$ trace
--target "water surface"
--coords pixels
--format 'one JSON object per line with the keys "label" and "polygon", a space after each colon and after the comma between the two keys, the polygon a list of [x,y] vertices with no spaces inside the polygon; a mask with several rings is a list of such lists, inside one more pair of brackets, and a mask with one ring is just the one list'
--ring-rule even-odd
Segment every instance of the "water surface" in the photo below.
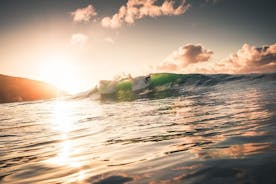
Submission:
{"label": "water surface", "polygon": [[4,104],[0,105],[0,183],[7,183],[153,183],[211,183],[276,183],[276,149],[275,145],[276,137],[276,84],[274,78],[270,80],[255,77],[254,79],[240,79],[209,85],[183,86],[178,89],[178,95],[173,95],[162,98],[143,98],[128,102],[100,101],[88,98],[80,99],[55,100]]}

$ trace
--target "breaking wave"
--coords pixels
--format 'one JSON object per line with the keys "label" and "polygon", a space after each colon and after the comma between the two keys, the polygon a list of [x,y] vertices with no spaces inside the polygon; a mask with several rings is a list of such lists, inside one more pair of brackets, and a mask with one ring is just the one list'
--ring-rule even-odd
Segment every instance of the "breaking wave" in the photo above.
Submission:
{"label": "breaking wave", "polygon": [[209,88],[215,87],[223,85],[244,85],[263,84],[276,83],[276,73],[266,74],[255,74],[239,75],[217,74],[208,75],[200,74],[184,74],[162,73],[158,73],[154,74],[151,74],[147,76],[142,76],[134,78],[126,78],[118,80],[108,81],[101,81],[97,87],[90,91],[77,97],[88,97],[97,98],[101,100],[127,101],[131,101],[137,99],[158,99],[176,96],[182,96],[188,94],[193,93],[199,90],[203,90],[207,88],[210,90]]}

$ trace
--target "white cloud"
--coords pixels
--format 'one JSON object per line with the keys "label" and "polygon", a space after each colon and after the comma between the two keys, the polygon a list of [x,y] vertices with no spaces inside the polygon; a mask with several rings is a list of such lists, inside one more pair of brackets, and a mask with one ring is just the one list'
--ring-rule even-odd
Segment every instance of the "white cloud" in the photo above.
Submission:
{"label": "white cloud", "polygon": [[117,13],[116,13],[111,17],[104,17],[101,22],[101,23],[103,27],[112,28],[119,28],[124,24],[133,24],[136,20],[141,19],[146,16],[152,17],[165,16],[179,15],[183,14],[187,11],[190,6],[191,5],[186,2],[186,0],[179,0],[181,1],[173,0],[164,0],[161,5],[157,5],[157,0],[128,0],[127,4],[121,6]]}
{"label": "white cloud", "polygon": [[113,39],[111,37],[108,37],[104,38],[104,41],[108,43],[113,44],[115,43]]}
{"label": "white cloud", "polygon": [[87,40],[88,40],[88,36],[84,35],[86,34],[78,33],[76,33],[72,35],[71,38],[71,42],[70,40],[71,45],[76,45],[81,47],[86,44]]}
{"label": "white cloud", "polygon": [[88,5],[87,7],[83,8],[76,9],[75,11],[70,14],[73,16],[73,21],[76,22],[89,22],[91,18],[92,17],[97,15],[97,13],[94,8],[93,5]]}

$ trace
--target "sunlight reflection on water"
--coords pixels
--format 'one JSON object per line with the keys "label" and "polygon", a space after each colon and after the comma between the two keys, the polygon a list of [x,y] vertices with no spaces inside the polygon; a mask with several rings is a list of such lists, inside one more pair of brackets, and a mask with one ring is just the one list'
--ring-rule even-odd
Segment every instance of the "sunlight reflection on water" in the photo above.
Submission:
{"label": "sunlight reflection on water", "polygon": [[[117,181],[117,183],[131,182],[136,183],[184,183],[233,183],[237,182],[246,183],[254,176],[256,181],[267,183],[274,180],[272,172],[275,168],[275,138],[276,132],[275,123],[275,105],[276,101],[273,88],[269,90],[249,87],[245,90],[235,86],[222,86],[218,86],[211,89],[205,90],[186,96],[154,100],[139,100],[131,102],[111,103],[102,103],[88,100],[64,100],[0,105],[1,122],[0,167],[1,171],[0,182],[7,183],[38,183],[42,181],[46,183],[111,183]],[[265,167],[264,177],[255,174]]]}

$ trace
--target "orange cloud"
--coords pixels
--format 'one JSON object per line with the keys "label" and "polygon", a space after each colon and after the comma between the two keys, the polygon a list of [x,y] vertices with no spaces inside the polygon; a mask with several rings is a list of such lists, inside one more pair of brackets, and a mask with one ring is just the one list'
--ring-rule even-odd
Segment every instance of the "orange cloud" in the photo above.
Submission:
{"label": "orange cloud", "polygon": [[178,66],[178,65],[174,63],[164,62],[162,64],[157,66],[157,70],[164,71],[177,71],[179,67]]}
{"label": "orange cloud", "polygon": [[203,46],[199,45],[195,45],[189,44],[181,47],[180,47],[166,58],[165,61],[158,66],[157,67],[158,70],[169,71],[171,71],[176,70],[174,71],[180,70],[186,67],[191,64],[199,63],[200,62],[204,62],[209,60],[213,54],[213,52],[209,50],[203,48]]}
{"label": "orange cloud", "polygon": [[249,44],[244,44],[236,53],[232,54],[227,58],[220,61],[208,61],[213,54],[213,52],[205,49],[199,45],[188,45],[181,47],[166,58],[164,62],[157,66],[156,69],[160,71],[171,71],[189,73],[229,73],[233,74],[242,73],[261,73],[276,72],[276,44],[271,45],[258,48],[254,46],[250,46]]}
{"label": "orange cloud", "polygon": [[276,44],[273,44],[269,46],[265,46],[260,48],[254,47],[256,46],[251,46],[248,44],[244,44],[241,49],[237,51],[237,53],[230,55],[227,59],[222,62],[222,65],[226,66],[231,67],[230,72],[233,73],[255,73],[272,72],[276,72]]}
{"label": "orange cloud", "polygon": [[87,7],[83,8],[76,9],[75,11],[70,14],[73,16],[73,21],[76,22],[89,22],[91,18],[92,17],[97,15],[97,13],[92,5],[88,5]]}
{"label": "orange cloud", "polygon": [[165,16],[180,15],[185,13],[190,6],[186,1],[187,0],[181,0],[178,5],[179,6],[175,7],[177,0],[166,0],[160,5],[156,5],[157,0],[128,0],[127,4],[120,7],[119,11],[116,13],[111,17],[104,17],[101,22],[101,23],[103,27],[112,28],[119,28],[124,24],[133,24],[136,20],[141,19],[146,16],[154,17],[161,16]]}

